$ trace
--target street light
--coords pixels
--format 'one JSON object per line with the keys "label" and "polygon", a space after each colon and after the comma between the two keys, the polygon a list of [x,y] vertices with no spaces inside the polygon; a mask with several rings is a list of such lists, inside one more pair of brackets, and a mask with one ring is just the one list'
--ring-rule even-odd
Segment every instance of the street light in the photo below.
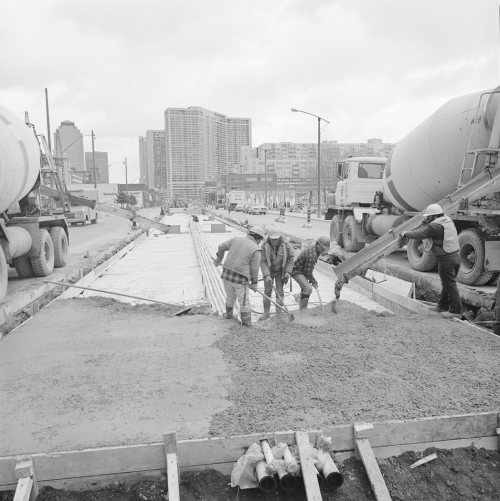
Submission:
{"label": "street light", "polygon": [[259,150],[260,150],[264,151],[265,171],[265,204],[266,208],[268,207],[267,200],[267,158],[266,153],[268,150],[268,149],[256,147],[257,151],[257,159],[259,155]]}
{"label": "street light", "polygon": [[318,198],[317,219],[321,218],[321,197],[320,164],[320,159],[321,151],[320,149],[321,145],[320,140],[320,136],[321,132],[320,125],[321,120],[325,121],[328,125],[330,123],[329,121],[311,113],[296,109],[292,108],[291,111],[294,112],[299,112],[303,113],[308,114],[317,118],[318,118],[318,165],[317,167],[318,171],[317,176],[318,174],[317,188],[318,194]]}

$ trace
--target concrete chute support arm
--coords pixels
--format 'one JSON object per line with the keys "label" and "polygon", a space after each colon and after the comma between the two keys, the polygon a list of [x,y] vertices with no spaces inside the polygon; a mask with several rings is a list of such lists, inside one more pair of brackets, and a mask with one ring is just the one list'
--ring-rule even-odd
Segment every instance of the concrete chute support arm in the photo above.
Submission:
{"label": "concrete chute support arm", "polygon": [[[116,215],[136,222],[142,226],[155,229],[167,233],[170,231],[171,226],[160,223],[144,217],[131,210],[120,209],[89,199],[68,195],[71,204],[89,207],[98,211]],[[44,186],[40,186],[40,194],[58,199],[59,195],[58,191],[54,189]]]}

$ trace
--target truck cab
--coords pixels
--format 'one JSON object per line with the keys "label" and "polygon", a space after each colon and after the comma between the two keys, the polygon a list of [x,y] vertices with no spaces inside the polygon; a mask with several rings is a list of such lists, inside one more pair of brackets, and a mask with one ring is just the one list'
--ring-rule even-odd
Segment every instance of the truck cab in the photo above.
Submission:
{"label": "truck cab", "polygon": [[383,189],[383,174],[387,158],[375,157],[354,157],[337,164],[337,177],[340,179],[337,184],[335,196],[335,205],[357,207],[370,206],[373,202],[375,193]]}

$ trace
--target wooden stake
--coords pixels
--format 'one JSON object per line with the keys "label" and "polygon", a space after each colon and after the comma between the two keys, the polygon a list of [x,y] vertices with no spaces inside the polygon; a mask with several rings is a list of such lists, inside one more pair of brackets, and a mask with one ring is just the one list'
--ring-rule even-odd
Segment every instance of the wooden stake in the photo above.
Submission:
{"label": "wooden stake", "polygon": [[169,501],[180,501],[179,480],[180,482],[179,464],[177,454],[177,450],[176,431],[171,431],[163,434],[163,439],[166,458],[168,483],[168,489]]}
{"label": "wooden stake", "polygon": [[312,448],[309,440],[309,436],[307,432],[302,432],[296,431],[296,440],[299,453],[301,468],[308,501],[321,501],[322,499],[317,476],[317,472],[312,455]]}

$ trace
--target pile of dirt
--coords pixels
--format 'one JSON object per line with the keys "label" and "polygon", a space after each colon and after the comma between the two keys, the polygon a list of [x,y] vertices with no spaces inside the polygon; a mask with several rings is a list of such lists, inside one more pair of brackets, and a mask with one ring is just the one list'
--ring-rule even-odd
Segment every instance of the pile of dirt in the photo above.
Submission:
{"label": "pile of dirt", "polygon": [[[407,452],[399,456],[381,461],[380,468],[393,501],[453,501],[459,499],[489,501],[497,501],[500,497],[500,455],[497,451],[469,448],[450,450],[430,448],[421,453]],[[197,501],[201,500],[220,501],[258,501],[272,499],[278,501],[303,501],[307,499],[302,482],[294,492],[285,492],[279,489],[267,495],[256,489],[239,490],[230,486],[230,477],[213,470],[181,473],[180,498],[184,501]],[[168,501],[168,487],[166,478],[163,476],[156,481],[148,480],[134,484],[120,483],[98,490],[75,492],[60,490],[43,486],[36,501]],[[374,501],[375,497],[361,461],[351,458],[343,463],[340,468],[345,480],[343,486],[336,491],[330,491],[326,488],[321,489],[322,499],[329,501]],[[410,465],[419,459],[435,452],[439,458],[411,470]],[[0,496],[0,501],[12,501],[14,492],[2,492]]]}
{"label": "pile of dirt", "polygon": [[379,316],[351,303],[339,301],[337,316],[326,309],[324,314],[317,308],[296,314],[296,322],[289,322],[285,315],[258,324],[251,330],[234,326],[229,333],[214,344],[224,352],[224,358],[230,369],[232,384],[227,388],[232,406],[215,416],[211,423],[211,435],[217,437],[268,431],[316,429],[338,424],[349,424],[359,421],[370,422],[489,411],[500,408],[500,380],[496,377],[500,338],[439,317],[421,317],[414,314],[391,316]]}

